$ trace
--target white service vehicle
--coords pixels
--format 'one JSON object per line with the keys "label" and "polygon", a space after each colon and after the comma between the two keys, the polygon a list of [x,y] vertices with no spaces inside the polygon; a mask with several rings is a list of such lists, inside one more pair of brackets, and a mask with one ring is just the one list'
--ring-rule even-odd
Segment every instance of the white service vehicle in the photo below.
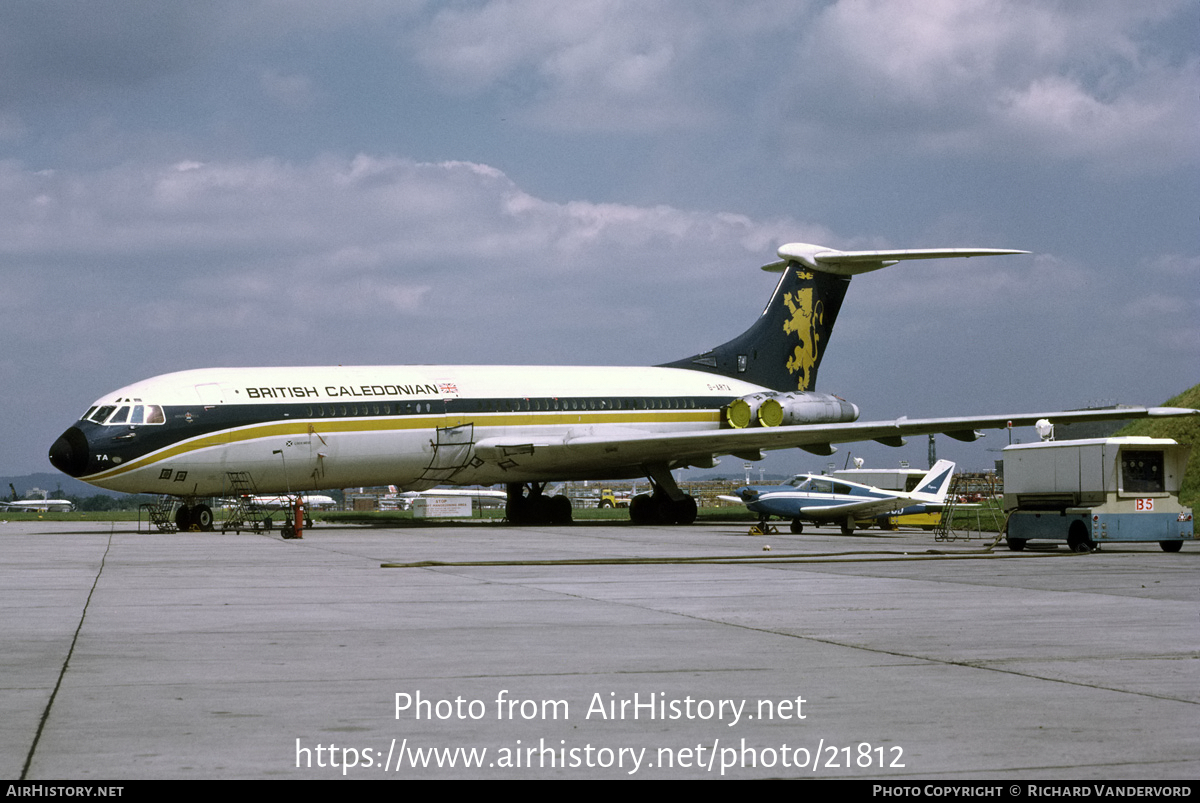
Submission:
{"label": "white service vehicle", "polygon": [[1074,551],[1088,551],[1105,542],[1158,542],[1165,552],[1179,552],[1183,542],[1194,538],[1192,510],[1181,505],[1178,494],[1191,448],[1167,439],[1140,437],[1114,437],[1013,445],[1004,449],[1004,509],[1010,512],[1006,531],[1009,548],[1020,552],[1031,539],[1065,540]]}

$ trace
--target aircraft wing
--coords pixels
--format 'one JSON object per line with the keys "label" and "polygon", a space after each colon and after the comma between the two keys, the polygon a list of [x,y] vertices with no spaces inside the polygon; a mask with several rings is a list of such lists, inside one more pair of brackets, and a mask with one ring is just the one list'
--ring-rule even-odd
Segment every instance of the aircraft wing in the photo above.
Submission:
{"label": "aircraft wing", "polygon": [[658,433],[629,428],[618,432],[528,442],[513,438],[486,438],[475,445],[479,459],[550,473],[564,465],[579,465],[584,459],[601,475],[605,470],[640,465],[667,464],[673,467],[710,464],[713,456],[729,454],[748,459],[759,459],[764,451],[798,447],[822,456],[833,452],[833,444],[874,440],[892,446],[902,445],[906,436],[941,433],[960,440],[973,441],[982,435],[978,430],[1031,426],[1043,418],[1053,423],[1118,420],[1200,414],[1200,410],[1162,407],[1130,407],[1117,409],[1049,412],[920,419],[899,418],[894,420],[844,423]]}
{"label": "aircraft wing", "polygon": [[[762,503],[768,507],[774,506],[773,514],[783,516],[783,506],[790,502],[795,503],[796,511],[794,515],[814,520],[843,520],[849,515],[857,515],[864,518],[901,509],[910,506],[910,501],[902,497],[866,498],[857,501],[837,502],[831,500],[827,502],[813,500],[804,493],[789,497],[787,486],[781,486],[778,492],[767,492],[750,503]],[[720,499],[738,504],[747,505],[747,501],[737,496],[721,495]],[[941,509],[942,505],[929,504],[924,507]]]}
{"label": "aircraft wing", "polygon": [[859,515],[863,517],[867,517],[899,509],[905,506],[904,500],[896,498],[886,499],[875,498],[861,501],[840,503],[805,505],[800,508],[800,516],[804,518],[819,519],[841,520],[850,515]]}

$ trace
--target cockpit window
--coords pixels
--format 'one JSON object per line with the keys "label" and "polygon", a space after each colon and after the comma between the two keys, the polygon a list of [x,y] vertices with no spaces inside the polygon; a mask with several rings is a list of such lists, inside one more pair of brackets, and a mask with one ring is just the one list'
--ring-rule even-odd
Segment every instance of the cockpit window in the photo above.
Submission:
{"label": "cockpit window", "polygon": [[116,406],[101,406],[97,408],[93,408],[87,419],[96,423],[103,423],[108,416],[112,413]]}
{"label": "cockpit window", "polygon": [[83,416],[83,420],[106,425],[159,425],[165,423],[165,415],[161,405],[143,404],[132,405],[110,405],[93,407]]}

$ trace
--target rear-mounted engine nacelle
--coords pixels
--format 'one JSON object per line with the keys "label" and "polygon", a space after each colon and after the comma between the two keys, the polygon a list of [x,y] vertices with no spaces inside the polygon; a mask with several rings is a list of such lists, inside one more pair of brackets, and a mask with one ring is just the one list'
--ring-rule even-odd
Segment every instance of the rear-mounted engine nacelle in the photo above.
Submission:
{"label": "rear-mounted engine nacelle", "polygon": [[725,425],[732,428],[744,428],[754,426],[770,427],[807,424],[851,422],[857,420],[859,413],[858,407],[835,396],[803,391],[785,393],[773,392],[754,393],[734,400],[722,409],[722,420]]}

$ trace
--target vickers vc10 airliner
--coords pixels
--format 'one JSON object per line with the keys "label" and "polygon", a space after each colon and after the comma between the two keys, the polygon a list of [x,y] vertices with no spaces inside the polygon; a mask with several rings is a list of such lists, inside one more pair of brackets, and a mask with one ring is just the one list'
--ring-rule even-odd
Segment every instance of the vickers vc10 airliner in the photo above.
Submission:
{"label": "vickers vc10 airliner", "polygon": [[542,494],[547,481],[648,477],[654,489],[631,502],[630,518],[639,523],[691,523],[697,503],[679,488],[670,471],[683,466],[711,467],[720,454],[760,460],[764,450],[798,447],[817,454],[831,454],[836,443],[871,440],[899,446],[907,435],[940,433],[973,441],[981,429],[1031,425],[1041,418],[1062,422],[1196,412],[1162,408],[858,422],[859,408],[836,396],[814,392],[817,372],[851,277],[907,260],[1028,253],[995,249],[949,249],[846,252],[797,242],[778,249],[779,260],[762,268],[782,274],[763,313],[745,333],[707,352],[653,367],[409,366],[214,368],[166,374],[138,382],[100,397],[50,448],[50,463],[67,474],[112,491],[172,495],[183,500],[176,518],[181,527],[211,527],[212,515],[204,499],[230,493],[230,472],[248,472],[261,495],[360,486],[394,485],[409,491],[444,485],[507,485],[507,517],[513,523],[570,522],[570,500]]}

